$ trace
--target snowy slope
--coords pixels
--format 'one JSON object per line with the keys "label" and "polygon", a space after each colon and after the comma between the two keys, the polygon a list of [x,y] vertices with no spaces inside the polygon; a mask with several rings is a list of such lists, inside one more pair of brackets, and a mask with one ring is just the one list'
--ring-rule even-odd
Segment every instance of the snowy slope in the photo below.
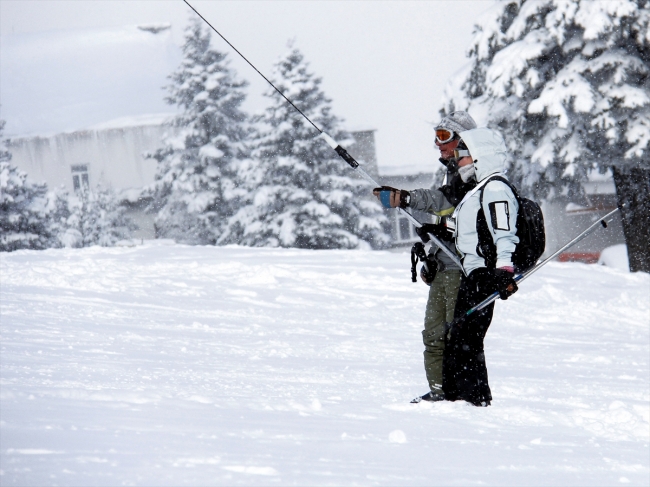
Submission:
{"label": "snowy slope", "polygon": [[649,276],[582,264],[552,264],[525,283],[519,293],[506,303],[498,303],[485,346],[494,402],[484,410],[461,403],[409,404],[410,398],[425,392],[420,333],[427,287],[410,283],[408,254],[382,252],[193,247],[157,243],[131,248],[25,251],[1,255],[1,361],[0,484],[9,485],[557,485],[647,485],[650,481]]}

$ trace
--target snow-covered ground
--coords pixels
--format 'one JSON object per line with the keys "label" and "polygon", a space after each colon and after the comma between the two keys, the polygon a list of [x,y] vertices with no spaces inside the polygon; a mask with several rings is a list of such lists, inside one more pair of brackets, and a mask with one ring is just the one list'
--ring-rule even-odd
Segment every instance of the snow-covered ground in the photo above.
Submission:
{"label": "snow-covered ground", "polygon": [[602,252],[598,260],[598,264],[607,266],[624,271],[629,271],[629,265],[627,247],[625,244],[619,244],[605,248]]}
{"label": "snow-covered ground", "polygon": [[420,329],[428,288],[410,282],[409,256],[403,253],[198,247],[146,244],[131,248],[25,251],[1,255],[1,360],[0,483],[4,485],[462,485],[648,485],[650,481],[650,336],[650,277],[595,265],[550,263],[506,303],[499,302],[485,345],[494,403],[490,408],[476,408],[463,403],[409,404],[410,399],[425,392]]}

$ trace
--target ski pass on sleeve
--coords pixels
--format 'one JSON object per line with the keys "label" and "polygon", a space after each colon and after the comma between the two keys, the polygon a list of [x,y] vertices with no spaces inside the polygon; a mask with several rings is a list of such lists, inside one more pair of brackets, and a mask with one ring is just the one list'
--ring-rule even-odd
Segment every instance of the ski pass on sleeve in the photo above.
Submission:
{"label": "ski pass on sleeve", "polygon": [[510,231],[510,224],[509,222],[510,218],[509,210],[509,206],[507,201],[498,201],[489,203],[489,207],[491,219],[492,226],[494,230],[501,230]]}

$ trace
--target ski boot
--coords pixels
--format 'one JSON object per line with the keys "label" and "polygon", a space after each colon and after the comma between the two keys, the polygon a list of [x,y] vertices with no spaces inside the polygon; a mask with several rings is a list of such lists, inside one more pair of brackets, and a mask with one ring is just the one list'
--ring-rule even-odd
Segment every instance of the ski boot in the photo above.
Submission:
{"label": "ski boot", "polygon": [[440,392],[433,392],[431,391],[426,394],[422,396],[414,398],[411,402],[412,403],[418,403],[422,401],[434,402],[446,400],[445,399],[444,393]]}

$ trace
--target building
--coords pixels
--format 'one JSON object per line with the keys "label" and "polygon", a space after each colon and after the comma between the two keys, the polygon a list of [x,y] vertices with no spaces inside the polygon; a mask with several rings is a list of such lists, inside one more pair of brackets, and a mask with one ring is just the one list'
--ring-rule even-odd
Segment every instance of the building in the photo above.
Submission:
{"label": "building", "polygon": [[[50,188],[63,188],[70,192],[99,185],[115,190],[128,210],[129,215],[140,228],[135,233],[135,238],[154,238],[154,215],[144,212],[147,201],[141,197],[142,190],[154,182],[157,161],[147,156],[161,147],[163,138],[175,130],[169,121],[173,115],[167,114],[121,118],[86,129],[45,136],[38,135],[9,138],[8,146],[12,154],[12,163],[25,172],[35,181],[47,183]],[[348,148],[367,173],[377,180],[378,174],[373,130],[359,130],[351,133],[354,141]]]}
{"label": "building", "polygon": [[[565,197],[559,197],[550,203],[543,203],[542,208],[544,215],[547,233],[547,254],[554,251],[573,238],[603,215],[617,208],[616,191],[611,171],[601,175],[596,171],[592,171],[589,175],[588,181],[583,186],[586,196],[586,204],[582,206],[569,202]],[[588,263],[597,263],[603,249],[613,245],[625,243],[620,212],[614,215],[606,230],[599,229],[564,253],[559,256],[559,261],[576,261]]]}

